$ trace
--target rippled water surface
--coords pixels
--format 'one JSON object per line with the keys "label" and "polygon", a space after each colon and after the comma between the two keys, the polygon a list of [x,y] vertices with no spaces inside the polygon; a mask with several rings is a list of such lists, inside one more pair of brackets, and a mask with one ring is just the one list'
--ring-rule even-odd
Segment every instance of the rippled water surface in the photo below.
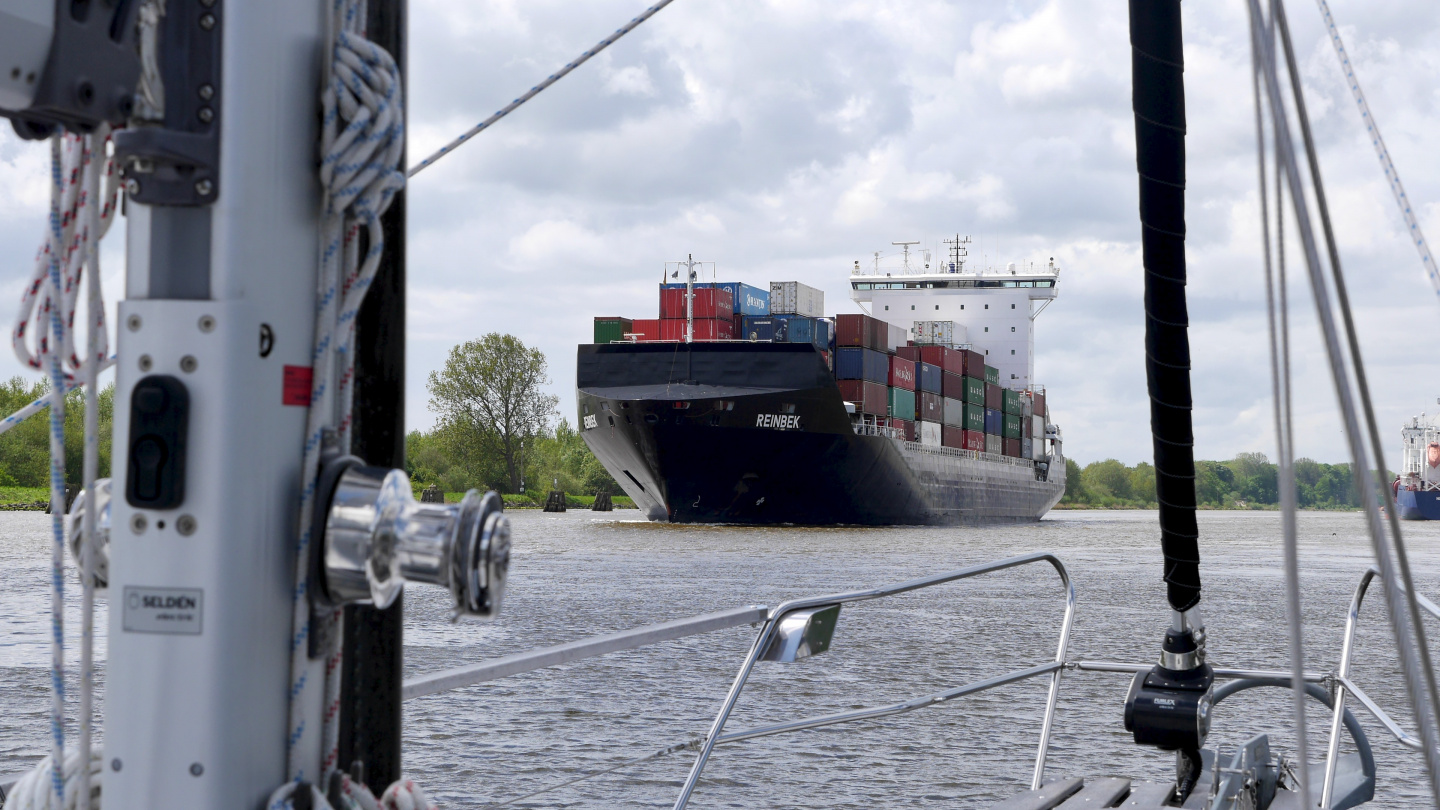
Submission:
{"label": "rippled water surface", "polygon": [[[1070,569],[1079,599],[1070,659],[1152,660],[1166,621],[1154,512],[1056,512],[1038,524],[978,529],[751,529],[650,525],[623,511],[605,515],[574,511],[561,515],[515,512],[516,551],[503,618],[490,625],[447,623],[445,594],[417,587],[407,594],[406,671],[413,675],[611,631],[750,603],[776,604],[789,597],[872,586],[1037,550],[1057,551]],[[449,807],[475,807],[522,794],[690,739],[707,728],[756,631],[741,628],[597,658],[407,703],[406,770]],[[974,807],[1029,785],[1046,685],[1035,679],[890,719],[748,741],[716,749],[692,807]],[[830,652],[795,665],[758,665],[728,729],[902,700],[1052,659],[1064,603],[1054,569],[1035,565],[845,609]],[[0,514],[0,774],[24,769],[46,750],[48,519],[34,513]],[[1287,668],[1276,513],[1202,513],[1204,601],[1212,662],[1221,667]],[[1074,672],[1063,683],[1047,775],[1116,775],[1163,780],[1174,770],[1170,757],[1132,745],[1120,724],[1128,676]],[[1313,513],[1301,515],[1304,604],[1310,670],[1334,667],[1350,594],[1370,558],[1362,521],[1357,514]],[[694,755],[685,751],[528,800],[521,807],[669,807]],[[1288,692],[1261,689],[1236,696],[1218,707],[1212,741],[1226,747],[1265,731],[1282,751],[1294,750]],[[1409,723],[1379,598],[1362,614],[1355,678],[1402,722]],[[1380,764],[1379,808],[1424,808],[1421,761],[1362,715]],[[1440,595],[1440,525],[1405,523],[1421,590]],[[1312,754],[1319,756],[1329,717],[1311,713]],[[70,588],[71,628],[78,628],[78,594]]]}

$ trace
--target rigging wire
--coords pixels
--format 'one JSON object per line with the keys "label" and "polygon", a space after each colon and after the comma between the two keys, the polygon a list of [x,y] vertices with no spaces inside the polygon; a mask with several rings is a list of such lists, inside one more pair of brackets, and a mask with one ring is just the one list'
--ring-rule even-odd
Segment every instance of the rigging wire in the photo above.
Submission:
{"label": "rigging wire", "polygon": [[[1433,673],[1428,671],[1428,655],[1416,605],[1388,488],[1383,488],[1391,519],[1392,536],[1388,539],[1381,523],[1375,489],[1369,479],[1370,453],[1373,449],[1377,463],[1383,464],[1383,452],[1379,442],[1350,309],[1321,182],[1314,142],[1311,136],[1281,0],[1272,0],[1272,21],[1285,47],[1286,66],[1295,92],[1293,99],[1304,139],[1311,181],[1326,238],[1338,301],[1332,305],[1325,278],[1287,114],[1281,96],[1280,80],[1273,40],[1268,38],[1258,0],[1248,0],[1252,46],[1258,54],[1275,138],[1277,162],[1281,162],[1296,217],[1311,288],[1351,452],[1355,482],[1361,498],[1374,553],[1382,577],[1394,576],[1398,568],[1405,580],[1385,579],[1385,597],[1406,689],[1423,741],[1432,798],[1440,805],[1440,737],[1435,726],[1437,701],[1432,698]],[[1363,433],[1346,362],[1347,347],[1369,430]],[[1332,306],[1341,310],[1348,344],[1342,346]]]}
{"label": "rigging wire", "polygon": [[1347,81],[1390,188],[1421,258],[1424,271],[1436,293],[1440,298],[1440,274],[1395,166],[1371,111],[1326,0],[1316,0]]}
{"label": "rigging wire", "polygon": [[501,109],[409,169],[406,173],[406,177],[412,177],[427,168],[543,91],[633,30],[674,0],[660,0],[587,51]]}

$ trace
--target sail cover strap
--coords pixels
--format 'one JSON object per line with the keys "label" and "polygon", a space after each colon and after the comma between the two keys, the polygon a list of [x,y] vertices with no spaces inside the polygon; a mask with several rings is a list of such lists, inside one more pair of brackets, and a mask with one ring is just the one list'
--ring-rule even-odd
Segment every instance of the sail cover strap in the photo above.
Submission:
{"label": "sail cover strap", "polygon": [[1180,0],[1129,0],[1133,92],[1145,278],[1146,366],[1167,599],[1173,609],[1185,612],[1201,600],[1193,448],[1185,248],[1185,115]]}

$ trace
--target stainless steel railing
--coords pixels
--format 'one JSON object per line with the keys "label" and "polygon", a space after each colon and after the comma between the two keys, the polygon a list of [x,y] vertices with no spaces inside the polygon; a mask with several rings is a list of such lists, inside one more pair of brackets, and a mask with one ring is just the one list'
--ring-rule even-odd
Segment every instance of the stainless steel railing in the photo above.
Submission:
{"label": "stainless steel railing", "polygon": [[[1042,782],[1056,704],[1073,622],[1076,598],[1073,585],[1061,560],[1053,554],[1041,552],[1006,559],[872,589],[790,600],[774,609],[761,629],[706,736],[674,807],[679,810],[685,807],[716,744],[899,714],[934,705],[966,695],[1047,674],[1051,677],[1031,788],[1039,788]],[[755,665],[775,637],[777,628],[786,617],[799,611],[878,599],[1012,568],[1046,561],[1056,569],[1065,591],[1065,608],[1054,661],[887,706],[867,708],[808,718],[725,734],[723,730]]]}
{"label": "stainless steel railing", "polygon": [[[1404,746],[1420,751],[1424,745],[1420,740],[1409,734],[1348,677],[1353,649],[1353,642],[1361,606],[1371,583],[1379,574],[1379,568],[1372,566],[1365,571],[1356,587],[1347,615],[1340,661],[1334,677],[1334,707],[1320,807],[1327,810],[1331,807],[1345,699],[1347,691]],[[1417,592],[1414,598],[1418,606],[1432,617],[1440,618],[1440,606]]]}

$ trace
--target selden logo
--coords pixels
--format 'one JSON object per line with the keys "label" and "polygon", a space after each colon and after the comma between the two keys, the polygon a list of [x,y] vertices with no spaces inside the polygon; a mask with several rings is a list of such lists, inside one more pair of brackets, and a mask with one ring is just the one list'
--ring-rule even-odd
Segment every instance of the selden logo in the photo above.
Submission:
{"label": "selden logo", "polygon": [[795,414],[759,414],[757,418],[756,427],[769,428],[783,430],[800,429],[800,416]]}

